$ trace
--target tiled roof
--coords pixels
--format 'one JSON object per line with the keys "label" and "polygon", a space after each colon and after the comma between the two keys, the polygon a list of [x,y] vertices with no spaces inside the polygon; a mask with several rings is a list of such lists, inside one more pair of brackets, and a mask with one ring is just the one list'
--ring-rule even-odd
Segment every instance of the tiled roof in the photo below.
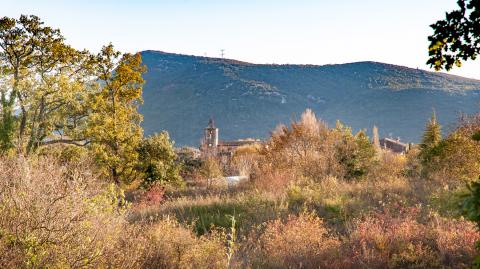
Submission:
{"label": "tiled roof", "polygon": [[385,148],[397,153],[403,153],[407,151],[408,151],[408,144],[400,142],[401,141],[389,138],[382,138],[380,141],[380,146],[383,148]]}

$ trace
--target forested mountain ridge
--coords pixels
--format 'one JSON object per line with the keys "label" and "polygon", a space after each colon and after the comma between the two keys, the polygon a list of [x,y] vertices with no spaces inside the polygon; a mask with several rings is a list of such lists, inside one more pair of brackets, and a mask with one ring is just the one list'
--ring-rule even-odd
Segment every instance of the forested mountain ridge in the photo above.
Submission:
{"label": "forested mountain ridge", "polygon": [[144,103],[139,110],[144,116],[143,126],[147,135],[166,129],[178,145],[196,145],[200,142],[202,131],[209,117],[213,117],[220,130],[220,139],[255,138],[263,138],[278,124],[288,122],[307,108],[311,108],[320,117],[332,126],[338,118],[354,129],[371,128],[374,124],[379,127],[381,136],[394,136],[406,141],[418,142],[425,123],[431,113],[432,109],[436,110],[440,122],[448,127],[454,122],[459,113],[472,113],[477,111],[480,89],[480,81],[441,73],[437,73],[377,62],[362,62],[333,65],[294,65],[254,64],[226,59],[192,56],[153,51],[143,51],[142,57],[148,71],[144,75],[146,82],[143,95]]}

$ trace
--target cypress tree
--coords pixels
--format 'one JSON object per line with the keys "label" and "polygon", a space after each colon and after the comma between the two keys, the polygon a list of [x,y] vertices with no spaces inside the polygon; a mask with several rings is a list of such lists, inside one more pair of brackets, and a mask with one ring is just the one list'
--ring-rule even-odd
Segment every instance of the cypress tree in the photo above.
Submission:
{"label": "cypress tree", "polygon": [[435,111],[433,111],[432,115],[429,121],[427,122],[420,146],[420,157],[423,164],[427,165],[431,158],[434,153],[434,150],[441,141],[442,140],[441,129],[441,125],[437,122],[436,115]]}
{"label": "cypress tree", "polygon": [[435,111],[434,111],[429,121],[427,122],[420,146],[422,152],[427,151],[435,147],[440,142],[442,138],[441,131],[441,127],[438,123],[436,117]]}

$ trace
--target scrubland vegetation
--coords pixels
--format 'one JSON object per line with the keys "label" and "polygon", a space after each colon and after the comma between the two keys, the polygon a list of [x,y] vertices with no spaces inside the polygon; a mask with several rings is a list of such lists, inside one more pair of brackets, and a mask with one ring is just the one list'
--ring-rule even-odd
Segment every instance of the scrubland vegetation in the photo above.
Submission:
{"label": "scrubland vegetation", "polygon": [[[372,143],[363,130],[355,134],[340,122],[330,128],[307,109],[298,121],[277,127],[265,143],[238,148],[228,166],[222,165],[216,158],[198,159],[187,148],[176,152],[167,132],[144,138],[137,109],[141,101],[143,67],[139,55],[119,54],[111,45],[104,47],[98,55],[77,51],[64,44],[59,31],[44,26],[38,18],[23,16],[18,20],[3,18],[0,22],[1,68],[0,162],[0,268],[471,268],[477,255],[480,185],[476,180],[480,172],[480,119],[478,115],[461,117],[456,127],[443,137],[434,113],[427,123],[421,144],[415,146],[404,156],[380,148],[376,138]],[[250,178],[236,185],[228,185],[223,176],[231,173],[244,175]]]}
{"label": "scrubland vegetation", "polygon": [[[470,134],[464,130],[474,131],[475,117],[463,120],[453,133],[427,146],[435,119],[429,121],[423,144],[404,156],[391,153],[374,147],[362,132],[355,134],[340,124],[330,129],[307,110],[298,122],[277,128],[265,145],[242,148],[234,157],[232,165],[250,175],[251,179],[235,186],[229,186],[219,178],[207,181],[205,170],[222,170],[212,159],[207,166],[200,159],[198,165],[185,157],[176,159],[189,174],[172,182],[151,175],[146,182],[120,186],[104,177],[88,153],[60,158],[57,151],[39,153],[25,158],[18,155],[2,157],[0,168],[0,267],[5,268],[76,268],[80,267],[141,268],[470,268],[477,253],[475,242],[480,239],[480,235],[474,223],[462,218],[462,205],[468,190],[462,177],[475,172],[461,167],[464,163],[442,162],[444,149],[450,151],[450,138],[455,136],[457,145],[459,158],[467,148],[480,146],[466,139]],[[435,166],[423,165],[422,158],[435,158]],[[152,177],[162,179],[151,184]],[[66,153],[68,147],[60,149]],[[450,173],[437,173],[444,170]]]}

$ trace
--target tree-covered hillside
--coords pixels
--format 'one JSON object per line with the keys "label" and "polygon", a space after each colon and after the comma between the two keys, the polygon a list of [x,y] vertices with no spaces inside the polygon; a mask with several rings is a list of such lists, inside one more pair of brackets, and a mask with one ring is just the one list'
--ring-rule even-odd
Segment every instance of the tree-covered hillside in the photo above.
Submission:
{"label": "tree-covered hillside", "polygon": [[478,110],[477,106],[480,90],[480,81],[439,73],[374,62],[362,62],[347,64],[318,66],[312,65],[260,65],[224,59],[191,56],[152,51],[143,51],[142,56],[148,70],[144,77],[146,81],[143,94],[144,104],[140,110],[144,117],[143,126],[147,135],[167,129],[178,145],[196,145],[200,142],[202,131],[210,117],[214,117],[222,139],[255,138],[263,138],[278,124],[288,122],[307,108],[311,108],[321,118],[331,125],[338,119],[357,130],[375,125],[379,126],[380,136],[394,136],[410,142],[418,142],[425,122],[435,108],[439,122],[448,128],[453,124],[460,113],[471,113]]}

